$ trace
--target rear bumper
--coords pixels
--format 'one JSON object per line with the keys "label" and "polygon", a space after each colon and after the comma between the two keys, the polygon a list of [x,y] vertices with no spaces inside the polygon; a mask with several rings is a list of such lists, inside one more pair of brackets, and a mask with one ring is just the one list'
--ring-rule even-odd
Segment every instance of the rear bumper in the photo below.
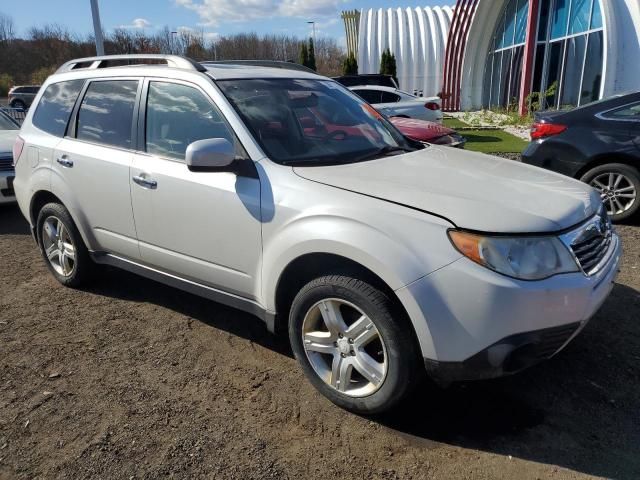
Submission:
{"label": "rear bumper", "polygon": [[15,172],[11,171],[4,171],[0,173],[0,204],[15,203],[16,201],[15,192],[13,188],[13,180],[15,177]]}

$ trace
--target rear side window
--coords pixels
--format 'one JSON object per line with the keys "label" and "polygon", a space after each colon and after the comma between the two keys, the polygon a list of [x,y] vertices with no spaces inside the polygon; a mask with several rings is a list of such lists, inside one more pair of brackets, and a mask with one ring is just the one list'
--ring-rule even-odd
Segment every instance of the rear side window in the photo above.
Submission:
{"label": "rear side window", "polygon": [[36,127],[46,132],[59,137],[64,136],[67,124],[72,110],[80,91],[84,85],[84,80],[70,80],[49,85],[42,96],[34,114],[33,123]]}
{"label": "rear side window", "polygon": [[369,90],[364,89],[360,90],[355,90],[354,93],[355,93],[370,104],[376,104],[381,103],[381,92],[377,90]]}
{"label": "rear side window", "polygon": [[632,104],[613,111],[606,114],[606,117],[618,120],[640,120],[640,102]]}
{"label": "rear side window", "polygon": [[215,105],[197,89],[185,85],[152,81],[149,85],[146,115],[146,151],[151,154],[177,160],[184,160],[186,149],[190,143],[207,138],[224,138],[235,145],[235,136]]}
{"label": "rear side window", "polygon": [[26,89],[26,93],[33,94],[37,94],[38,90],[39,92],[39,87],[35,86],[33,87],[27,87]]}
{"label": "rear side window", "polygon": [[394,93],[390,92],[382,91],[381,94],[381,103],[395,103],[400,101],[400,96]]}
{"label": "rear side window", "polygon": [[111,81],[95,81],[90,84],[84,97],[78,113],[77,128],[77,133],[76,137],[80,140],[122,148],[131,148],[133,115],[138,86],[138,80],[115,80]]}

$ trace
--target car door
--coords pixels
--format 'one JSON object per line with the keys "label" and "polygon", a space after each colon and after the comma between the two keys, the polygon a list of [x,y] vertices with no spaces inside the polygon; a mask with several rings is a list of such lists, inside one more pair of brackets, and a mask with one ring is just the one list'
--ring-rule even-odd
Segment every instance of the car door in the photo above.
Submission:
{"label": "car door", "polygon": [[90,242],[95,249],[116,254],[133,259],[139,259],[139,254],[133,217],[129,183],[135,138],[134,115],[140,92],[141,80],[134,78],[118,79],[94,79],[86,84],[72,118],[68,133],[56,147],[54,154],[53,173],[61,180],[53,183],[55,192],[63,188],[65,197],[71,198],[80,223],[87,227],[87,233],[93,237]]}
{"label": "car door", "polygon": [[[255,298],[254,292],[261,254],[260,186],[253,163],[247,156],[232,130],[210,97],[198,86],[186,82],[149,79],[145,83],[139,123],[140,138],[144,140],[135,156],[131,174],[132,201],[138,238],[143,262],[172,274],[248,298]],[[189,143],[206,138],[225,138],[236,145],[237,154],[249,173],[237,174],[230,171],[210,172],[191,172],[185,164],[185,151]]]}

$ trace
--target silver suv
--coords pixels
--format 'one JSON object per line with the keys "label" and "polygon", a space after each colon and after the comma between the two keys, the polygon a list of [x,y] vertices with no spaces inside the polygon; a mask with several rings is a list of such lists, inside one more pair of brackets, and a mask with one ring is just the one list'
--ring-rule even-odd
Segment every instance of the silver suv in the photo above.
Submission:
{"label": "silver suv", "polygon": [[368,414],[384,411],[403,399],[426,372],[441,383],[511,374],[554,355],[576,336],[610,293],[622,251],[596,191],[583,183],[551,172],[494,157],[409,142],[374,108],[336,82],[308,72],[246,65],[200,64],[174,55],[83,58],[66,64],[47,80],[26,118],[16,145],[15,194],[51,272],[64,286],[79,287],[96,272],[96,263],[116,266],[260,316],[271,331],[288,330],[292,350],[312,384],[336,404],[353,411]]}
{"label": "silver suv", "polygon": [[15,86],[8,91],[8,102],[10,107],[18,109],[25,110],[31,106],[41,86]]}

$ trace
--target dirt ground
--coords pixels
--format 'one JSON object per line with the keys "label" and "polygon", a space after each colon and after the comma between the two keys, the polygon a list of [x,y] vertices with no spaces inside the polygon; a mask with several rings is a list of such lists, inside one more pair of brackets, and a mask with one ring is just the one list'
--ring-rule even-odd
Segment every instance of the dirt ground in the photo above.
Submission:
{"label": "dirt ground", "polygon": [[580,336],[557,357],[522,374],[499,380],[457,385],[444,391],[425,386],[395,413],[376,418],[364,418],[342,411],[325,400],[305,381],[284,340],[269,335],[259,320],[248,315],[123,272],[109,270],[93,287],[79,292],[61,287],[48,273],[16,207],[0,207],[0,478],[124,478],[309,479],[502,478],[517,479],[605,477],[640,479],[640,226],[620,226],[626,251],[621,274],[611,296]]}

